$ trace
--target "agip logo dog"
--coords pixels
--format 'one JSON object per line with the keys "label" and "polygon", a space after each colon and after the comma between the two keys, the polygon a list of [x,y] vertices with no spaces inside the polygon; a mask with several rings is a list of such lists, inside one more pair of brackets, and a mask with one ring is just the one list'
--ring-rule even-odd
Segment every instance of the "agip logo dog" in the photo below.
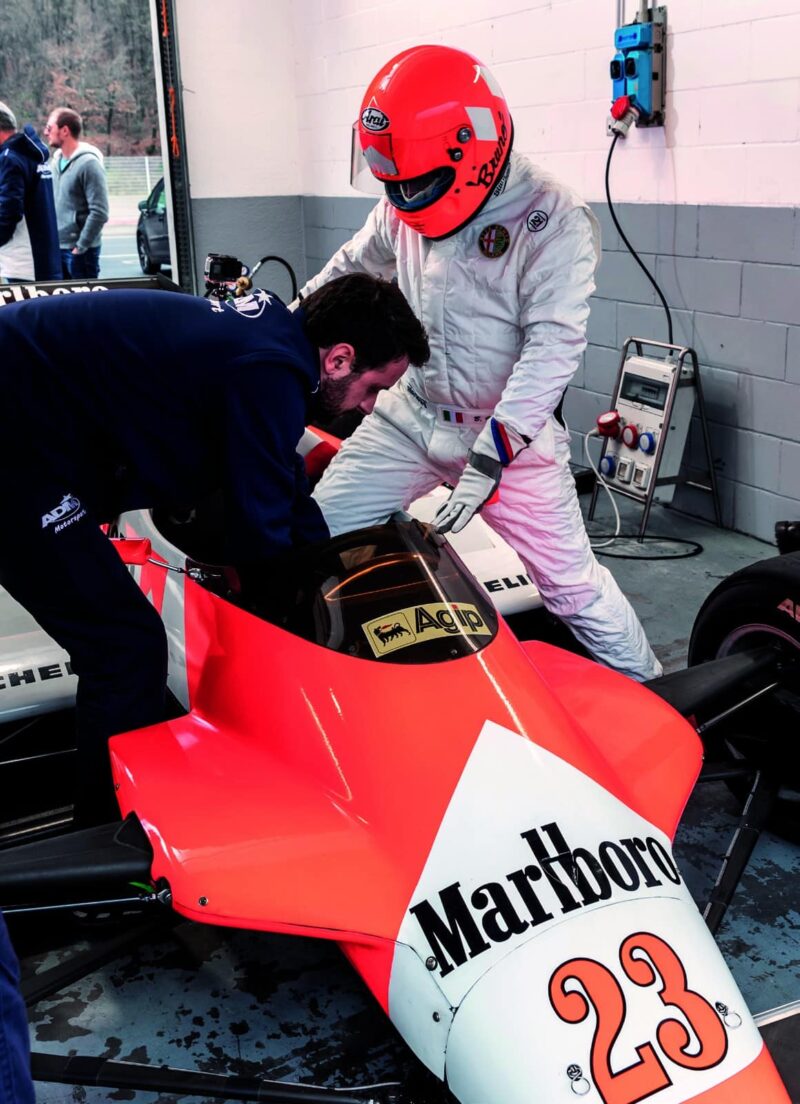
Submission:
{"label": "agip logo dog", "polygon": [[363,624],[362,628],[375,655],[382,656],[390,652],[434,639],[459,634],[473,636],[491,635],[491,630],[476,607],[469,603],[426,603],[393,612]]}

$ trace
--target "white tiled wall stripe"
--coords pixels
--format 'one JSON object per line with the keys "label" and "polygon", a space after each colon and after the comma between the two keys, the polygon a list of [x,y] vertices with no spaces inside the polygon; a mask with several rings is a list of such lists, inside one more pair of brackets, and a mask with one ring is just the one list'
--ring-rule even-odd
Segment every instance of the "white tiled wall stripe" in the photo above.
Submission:
{"label": "white tiled wall stripe", "polygon": [[[379,66],[398,50],[424,41],[441,42],[471,50],[492,66],[513,108],[518,146],[593,200],[601,200],[614,21],[617,0],[264,0],[231,8],[223,21],[211,0],[176,0],[190,177],[194,197],[306,194],[348,195],[350,130],[364,88]],[[614,172],[615,195],[622,201],[768,205],[797,204],[800,176],[800,0],[669,0],[667,129],[637,131],[621,146]],[[628,16],[632,18],[637,0],[627,0]]]}
{"label": "white tiled wall stripe", "polygon": [[[295,7],[295,75],[304,194],[345,195],[348,168],[348,131],[365,85],[390,54],[422,41],[440,42],[471,50],[492,66],[511,104],[517,130],[517,146],[550,170],[564,176],[590,200],[602,200],[606,118],[610,94],[609,74],[616,0],[370,0],[302,0]],[[667,128],[635,132],[621,149],[614,173],[615,194],[621,201],[753,205],[794,205],[800,194],[800,0],[669,0]],[[628,18],[633,18],[636,0],[627,0]]]}

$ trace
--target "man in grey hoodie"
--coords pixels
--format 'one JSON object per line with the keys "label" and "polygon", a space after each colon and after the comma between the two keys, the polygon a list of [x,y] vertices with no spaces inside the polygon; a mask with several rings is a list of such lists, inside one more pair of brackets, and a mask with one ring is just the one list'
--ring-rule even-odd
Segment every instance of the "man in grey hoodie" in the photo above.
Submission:
{"label": "man in grey hoodie", "polygon": [[45,136],[53,151],[56,212],[64,278],[80,279],[95,278],[99,275],[99,260],[102,229],[109,216],[107,184],[100,151],[80,139],[82,120],[78,113],[69,108],[58,108],[51,112],[45,127]]}

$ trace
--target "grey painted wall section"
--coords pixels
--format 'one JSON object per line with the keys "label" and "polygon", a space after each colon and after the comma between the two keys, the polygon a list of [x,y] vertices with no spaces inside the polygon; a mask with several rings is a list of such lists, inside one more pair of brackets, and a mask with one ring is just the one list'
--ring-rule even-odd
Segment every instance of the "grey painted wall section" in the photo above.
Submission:
{"label": "grey painted wall section", "polygon": [[[192,212],[197,268],[198,289],[203,290],[203,267],[206,254],[212,252],[232,254],[251,267],[264,255],[279,255],[293,267],[300,287],[306,279],[306,261],[303,231],[302,200],[299,196],[192,199]],[[287,304],[291,299],[291,280],[282,265],[271,262],[263,267],[255,279],[257,284],[275,291]]]}
{"label": "grey painted wall section", "polygon": [[[771,541],[776,520],[800,517],[800,208],[744,208],[621,204],[616,211],[626,233],[660,283],[672,310],[676,339],[696,348],[701,361],[725,525]],[[266,254],[282,255],[294,268],[300,283],[320,269],[331,254],[362,224],[374,199],[282,196],[193,200],[193,214],[200,286],[206,251],[233,253],[249,264]],[[579,435],[592,426],[596,415],[606,409],[618,366],[620,345],[631,335],[666,340],[666,320],[653,291],[621,243],[604,204],[594,206],[603,227],[604,252],[588,327],[589,346],[566,400],[566,411],[574,436],[574,459],[583,464]],[[711,518],[709,496],[684,488],[675,499],[678,509]],[[289,301],[291,285],[281,265],[269,264],[257,280]],[[703,458],[699,432],[692,432],[689,465],[694,475]]]}
{"label": "grey painted wall section", "polygon": [[[696,347],[700,361],[726,526],[772,541],[776,521],[800,516],[800,209],[684,206],[620,205],[617,214],[625,232],[659,282],[674,315],[676,339]],[[604,233],[604,256],[592,309],[582,388],[570,394],[568,412],[575,429],[585,430],[606,404],[617,368],[616,349],[632,334],[666,340],[666,322],[654,294],[620,241],[605,205],[596,205]],[[676,497],[676,507],[710,518],[708,496],[684,488]],[[690,469],[703,461],[699,427],[695,424],[689,452]]]}
{"label": "grey painted wall section", "polygon": [[[624,231],[660,283],[672,311],[676,340],[695,347],[700,359],[725,525],[771,542],[776,520],[800,518],[800,208],[751,208],[621,204],[616,210]],[[574,435],[574,459],[583,463],[581,433],[591,428],[597,414],[607,409],[623,341],[631,335],[667,340],[665,317],[652,289],[619,239],[605,204],[595,204],[603,229],[604,252],[588,328],[589,343],[583,362],[568,393],[565,409]],[[362,223],[375,200],[356,198],[303,197],[302,212],[308,274],[313,274]],[[684,487],[676,497],[676,507],[702,517],[711,517],[709,496]],[[693,432],[689,454],[690,470],[703,460],[700,432]]]}
{"label": "grey painted wall section", "polygon": [[359,197],[334,198],[303,196],[303,214],[309,277],[319,271],[331,256],[363,223],[377,201],[377,198]]}

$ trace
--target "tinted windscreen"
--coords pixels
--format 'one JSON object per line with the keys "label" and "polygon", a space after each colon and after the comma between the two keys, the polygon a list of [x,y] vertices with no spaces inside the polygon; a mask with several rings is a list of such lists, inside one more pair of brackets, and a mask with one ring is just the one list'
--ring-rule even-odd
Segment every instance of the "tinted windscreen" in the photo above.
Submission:
{"label": "tinted windscreen", "polygon": [[407,664],[439,662],[472,654],[490,642],[497,630],[497,618],[493,607],[482,595],[445,540],[431,535],[416,521],[392,521],[386,524],[344,535],[300,557],[296,567],[296,603],[282,624],[286,629],[323,646],[359,658]]}

